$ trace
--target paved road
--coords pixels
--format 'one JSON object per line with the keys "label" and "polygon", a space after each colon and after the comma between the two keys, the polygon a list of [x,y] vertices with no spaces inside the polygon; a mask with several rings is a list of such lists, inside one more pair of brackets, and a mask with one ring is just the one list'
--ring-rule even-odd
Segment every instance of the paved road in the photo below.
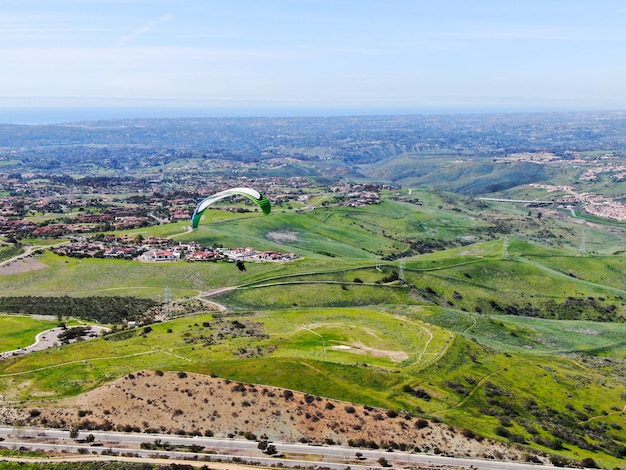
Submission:
{"label": "paved road", "polygon": [[[456,468],[470,468],[488,470],[538,470],[542,465],[463,458],[456,458],[434,455],[359,449],[337,446],[317,446],[272,442],[279,453],[306,456],[306,460],[291,460],[287,458],[265,457],[258,448],[258,442],[239,439],[225,439],[201,437],[184,437],[172,435],[89,431],[80,431],[79,438],[92,434],[100,446],[95,447],[69,439],[69,432],[56,429],[36,429],[0,427],[0,434],[5,440],[0,443],[1,447],[21,446],[33,449],[52,450],[65,450],[72,453],[84,452],[100,454],[103,450],[134,454],[147,457],[158,454],[178,459],[193,458],[198,455],[190,452],[170,451],[172,452],[139,449],[141,442],[154,443],[157,439],[172,445],[201,446],[216,453],[210,454],[199,454],[204,458],[228,460],[238,459],[259,465],[275,465],[280,462],[285,467],[302,466],[306,467],[315,465],[344,470],[348,461],[350,467],[355,468],[361,465],[368,468],[379,467],[378,459],[384,458],[390,463],[400,465],[426,464]],[[357,452],[361,456],[357,460]]]}
{"label": "paved road", "polygon": [[[29,346],[12,351],[0,352],[0,359],[29,353],[35,351],[39,351],[54,347],[60,344],[58,337],[65,329],[59,327],[39,333],[36,337],[35,342]],[[82,339],[88,339],[100,336],[103,331],[108,330],[108,328],[96,325],[84,325],[91,327],[91,332]]]}

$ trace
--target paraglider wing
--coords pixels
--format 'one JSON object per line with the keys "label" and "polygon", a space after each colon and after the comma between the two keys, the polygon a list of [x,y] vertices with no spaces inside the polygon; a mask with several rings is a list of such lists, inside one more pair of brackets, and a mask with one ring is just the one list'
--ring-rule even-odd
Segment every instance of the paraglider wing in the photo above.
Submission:
{"label": "paraglider wing", "polygon": [[271,206],[269,201],[266,196],[253,189],[247,188],[232,188],[219,192],[204,199],[197,206],[192,217],[192,228],[197,228],[203,213],[209,206],[215,202],[230,196],[237,195],[241,195],[245,196],[257,204],[262,210],[265,215],[269,214],[271,211]]}

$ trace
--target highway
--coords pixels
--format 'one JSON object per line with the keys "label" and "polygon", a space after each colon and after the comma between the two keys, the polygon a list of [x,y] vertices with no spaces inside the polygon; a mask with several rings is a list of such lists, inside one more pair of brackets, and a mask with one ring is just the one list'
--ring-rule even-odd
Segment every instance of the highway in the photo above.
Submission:
{"label": "highway", "polygon": [[[258,449],[258,442],[249,440],[213,438],[198,436],[190,437],[162,434],[148,434],[94,431],[81,431],[77,440],[70,439],[68,430],[30,428],[0,427],[0,447],[13,448],[24,448],[36,450],[90,454],[115,453],[121,455],[129,455],[150,458],[157,456],[165,456],[170,459],[209,461],[231,461],[263,466],[275,466],[280,463],[284,467],[309,466],[321,466],[333,469],[345,470],[347,464],[352,468],[380,468],[379,459],[384,459],[392,465],[429,465],[434,467],[469,468],[488,470],[537,470],[541,465],[524,463],[451,457],[395,451],[371,450],[337,446],[316,446],[304,444],[271,442],[282,457],[268,457]],[[203,453],[186,452],[181,450],[173,451],[140,449],[141,442],[153,444],[156,440],[175,446],[204,446]],[[95,439],[92,445],[83,441],[90,433]],[[558,467],[566,470],[570,467]]]}

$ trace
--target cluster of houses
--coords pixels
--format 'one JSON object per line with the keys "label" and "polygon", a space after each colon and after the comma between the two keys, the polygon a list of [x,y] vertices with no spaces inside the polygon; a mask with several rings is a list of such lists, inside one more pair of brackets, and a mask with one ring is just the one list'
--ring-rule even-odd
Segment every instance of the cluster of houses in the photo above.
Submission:
{"label": "cluster of houses", "polygon": [[252,247],[234,249],[224,248],[207,248],[195,242],[189,242],[174,244],[169,238],[151,237],[141,240],[137,240],[132,237],[111,237],[108,239],[99,241],[91,240],[83,240],[54,247],[51,251],[62,256],[85,258],[134,259],[139,261],[156,263],[183,261],[193,262],[214,261],[284,262],[296,260],[298,256],[292,253],[283,253],[272,251],[257,251]]}

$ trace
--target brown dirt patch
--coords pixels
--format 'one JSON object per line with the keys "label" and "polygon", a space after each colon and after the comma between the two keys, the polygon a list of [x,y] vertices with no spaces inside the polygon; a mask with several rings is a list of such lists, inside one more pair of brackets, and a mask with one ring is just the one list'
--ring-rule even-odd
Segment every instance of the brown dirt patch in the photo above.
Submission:
{"label": "brown dirt patch", "polygon": [[341,345],[331,346],[330,349],[340,350],[359,355],[370,355],[376,357],[386,357],[394,363],[399,363],[409,358],[409,355],[403,351],[383,350],[369,347],[361,343],[355,343],[350,345]]}
{"label": "brown dirt patch", "polygon": [[25,258],[8,263],[0,266],[0,275],[9,275],[16,274],[47,268],[47,265],[35,259],[31,258]]}
{"label": "brown dirt patch", "polygon": [[35,425],[62,426],[79,425],[81,429],[111,429],[149,432],[199,434],[221,437],[246,436],[288,442],[335,443],[345,445],[358,440],[362,443],[375,443],[379,446],[391,443],[425,452],[439,452],[453,456],[519,460],[522,452],[498,442],[468,438],[452,427],[411,416],[267,386],[245,384],[197,374],[168,372],[141,371],[124,377],[73,399],[56,403],[54,408],[37,407],[42,413],[34,419],[27,410],[1,410],[0,416],[8,424],[19,415],[20,419]]}

